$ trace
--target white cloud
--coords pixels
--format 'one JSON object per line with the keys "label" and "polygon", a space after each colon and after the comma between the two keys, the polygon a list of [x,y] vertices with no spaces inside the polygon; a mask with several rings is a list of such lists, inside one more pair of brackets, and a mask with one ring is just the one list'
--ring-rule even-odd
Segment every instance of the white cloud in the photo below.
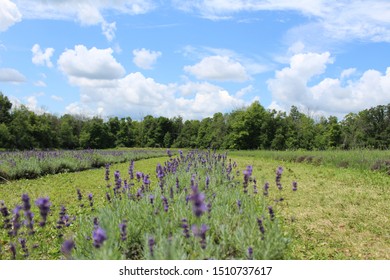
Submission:
{"label": "white cloud", "polygon": [[63,101],[63,97],[55,95],[51,95],[51,97],[50,98],[56,101],[61,102]]}
{"label": "white cloud", "polygon": [[135,15],[147,13],[155,8],[154,0],[117,0],[113,1],[101,0],[96,0],[92,1],[88,0],[46,1],[48,0],[14,0],[24,18],[29,19],[49,19],[78,21],[82,25],[101,25],[103,34],[110,42],[115,36],[115,32],[116,28],[115,23],[108,23],[103,16],[111,12],[122,14]]}
{"label": "white cloud", "polygon": [[356,73],[356,68],[349,68],[344,70],[343,70],[341,74],[341,79],[344,79],[349,77],[355,73]]}
{"label": "white cloud", "polygon": [[98,82],[102,84],[109,85],[111,80],[117,79],[123,77],[125,73],[125,70],[121,64],[117,62],[115,58],[112,55],[113,51],[111,48],[105,49],[98,49],[94,47],[89,49],[82,45],[78,45],[73,49],[64,51],[60,56],[58,60],[58,67],[63,73],[67,75],[71,84],[76,85],[88,86],[89,85],[94,86]]}
{"label": "white cloud", "polygon": [[183,70],[193,75],[198,79],[212,80],[219,81],[229,81],[242,82],[246,81],[250,78],[244,66],[240,63],[226,56],[214,55],[216,56],[209,56],[204,58],[198,63],[192,66],[185,66]]}
{"label": "white cloud", "polygon": [[248,86],[243,88],[236,92],[235,96],[239,98],[240,98],[249,93],[253,91],[254,89],[255,88],[251,85]]}
{"label": "white cloud", "polygon": [[35,82],[34,85],[38,87],[46,87],[47,86],[45,82],[41,80],[39,80]]}
{"label": "white cloud", "polygon": [[103,21],[102,26],[102,30],[103,34],[110,43],[114,38],[115,36],[116,26],[116,22],[108,23],[105,21]]}
{"label": "white cloud", "polygon": [[45,65],[50,68],[53,67],[51,60],[50,60],[54,52],[54,49],[52,48],[46,48],[44,52],[42,51],[40,46],[38,45],[40,44],[35,44],[32,48],[31,50],[33,55],[32,60],[32,62],[36,65]]}
{"label": "white cloud", "polygon": [[324,78],[314,85],[309,86],[308,83],[315,77],[326,72],[326,66],[333,62],[329,53],[306,53],[304,54],[297,54],[292,57],[290,62],[290,66],[275,72],[275,78],[268,80],[268,86],[273,98],[273,106],[287,110],[292,105],[329,115],[335,115],[341,117],[350,112],[356,112],[364,109],[382,104],[390,103],[390,66],[384,74],[376,70],[368,70],[359,77],[353,80],[347,80],[347,84],[342,82],[355,72],[355,69],[347,69],[342,72],[339,78]]}
{"label": "white cloud", "polygon": [[225,111],[229,111],[239,105],[245,105],[244,101],[231,95],[223,88],[207,83],[195,83],[191,82],[179,85],[175,84],[164,84],[156,82],[154,79],[146,77],[137,71],[136,73],[131,73],[124,77],[113,81],[110,87],[103,86],[96,80],[91,80],[88,86],[80,85],[80,101],[75,103],[69,104],[66,109],[67,113],[83,114],[91,116],[99,114],[103,116],[115,115],[124,116],[130,116],[136,119],[140,119],[148,114],[171,117],[180,115],[185,119],[199,119],[207,116],[211,116],[216,112]]}
{"label": "white cloud", "polygon": [[26,81],[26,79],[20,72],[15,69],[9,68],[0,68],[0,82],[1,82],[22,83]]}
{"label": "white cloud", "polygon": [[[306,25],[297,27],[300,29],[299,35],[303,38],[310,39],[306,35],[308,30],[314,30],[319,31],[314,36],[323,36],[323,32],[327,38],[335,38],[339,40],[357,39],[367,39],[373,41],[383,41],[390,42],[390,2],[383,0],[364,1],[336,0],[327,1],[319,0],[305,0],[301,1],[281,0],[268,1],[263,0],[198,0],[186,1],[174,0],[174,6],[187,12],[193,12],[212,20],[233,18],[235,14],[242,12],[275,11],[297,11],[310,20],[309,29]],[[296,40],[297,36],[292,36]],[[293,33],[297,35],[298,31]]]}
{"label": "white cloud", "polygon": [[1,0],[0,9],[0,32],[6,31],[9,27],[22,20],[22,16],[18,8],[14,3],[9,0]]}
{"label": "white cloud", "polygon": [[161,52],[157,51],[153,51],[143,48],[141,49],[137,49],[133,50],[133,56],[134,54],[133,62],[139,67],[143,69],[152,69],[157,60],[162,54]]}

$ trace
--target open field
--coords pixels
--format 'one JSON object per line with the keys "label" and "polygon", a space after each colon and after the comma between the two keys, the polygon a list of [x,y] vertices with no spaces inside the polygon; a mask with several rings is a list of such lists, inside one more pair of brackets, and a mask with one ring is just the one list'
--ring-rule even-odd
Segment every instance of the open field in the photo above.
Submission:
{"label": "open field", "polygon": [[[259,178],[258,182],[263,182],[273,174],[275,165],[282,164],[286,170],[283,174],[285,182],[298,181],[298,195],[286,192],[286,202],[281,213],[285,220],[286,231],[293,235],[287,258],[292,259],[390,259],[390,176],[383,173],[376,173],[371,171],[351,168],[346,169],[333,166],[316,166],[311,164],[290,162],[270,159],[263,159],[260,155],[250,156],[235,156],[239,165],[252,164],[255,176]],[[287,183],[284,187],[291,188]]]}
{"label": "open field", "polygon": [[[21,205],[21,194],[28,193],[31,199],[36,233],[29,237],[25,224],[20,227],[19,238],[9,235],[6,230],[0,229],[0,259],[12,258],[9,243],[15,243],[17,250],[17,258],[25,258],[20,238],[26,239],[29,247],[29,259],[57,259],[66,257],[60,249],[65,240],[72,239],[77,244],[72,253],[73,258],[100,259],[137,258],[179,258],[200,259],[213,257],[219,259],[235,258],[242,259],[248,258],[248,248],[253,248],[253,258],[316,259],[390,259],[390,186],[390,177],[384,172],[374,172],[366,167],[355,167],[351,164],[346,168],[341,168],[336,164],[322,160],[321,165],[272,157],[266,152],[236,152],[228,152],[228,158],[237,164],[229,179],[225,174],[230,161],[222,159],[208,162],[207,153],[190,164],[186,164],[173,175],[168,172],[164,173],[165,193],[160,191],[160,181],[156,175],[156,167],[159,162],[163,167],[168,156],[136,161],[133,172],[140,171],[150,175],[150,190],[143,190],[143,196],[136,196],[143,184],[129,179],[129,163],[113,164],[110,168],[110,181],[105,181],[105,168],[101,168],[79,172],[44,176],[33,180],[22,179],[0,185],[0,198],[9,209],[11,222],[14,215],[12,211],[17,204]],[[115,186],[114,175],[116,169],[122,178],[134,183],[131,193],[133,199],[115,199],[112,190]],[[193,201],[185,199],[194,192],[191,187],[192,174],[197,174],[195,181],[204,197],[204,214],[197,218],[193,211]],[[92,240],[92,232],[96,226],[93,221],[94,217],[99,219],[99,225],[106,230],[108,238],[101,248],[94,248]],[[46,196],[50,198],[51,206],[45,227],[39,227],[40,215],[35,200]],[[61,205],[66,205],[66,213],[71,219],[69,227],[56,228]],[[248,166],[252,166],[253,172],[245,195],[243,188],[244,173]],[[278,190],[275,180],[275,171],[280,166],[284,167],[281,182],[283,190]],[[263,242],[256,218],[261,218],[266,228],[267,242]],[[200,233],[194,234],[190,225],[198,225],[199,231],[203,223],[207,228],[204,241]],[[121,241],[119,224],[126,220],[127,241]],[[276,214],[275,222],[271,221],[267,206],[272,206]],[[269,195],[264,198],[263,187],[267,181],[270,186]],[[183,234],[186,223],[191,238],[187,239]],[[298,191],[292,191],[292,181],[298,182]],[[148,250],[152,239],[154,243],[154,255]],[[180,191],[176,190],[176,177],[180,178]],[[210,177],[210,189],[206,188],[205,177]],[[112,203],[107,202],[106,192],[111,193]],[[4,226],[4,217],[0,217],[0,227]],[[209,214],[207,205],[210,201],[212,206]],[[24,220],[23,210],[20,210],[20,219]],[[254,194],[254,178],[258,193]],[[89,193],[93,195],[92,204],[88,197]],[[344,157],[350,161],[357,156]],[[150,194],[154,199],[153,207],[150,201]],[[167,198],[168,207],[161,197]],[[203,241],[207,249],[201,249]],[[328,152],[328,157],[337,157]],[[258,252],[268,251],[265,255]],[[204,163],[207,168],[200,168]],[[181,221],[186,217],[187,223]]]}

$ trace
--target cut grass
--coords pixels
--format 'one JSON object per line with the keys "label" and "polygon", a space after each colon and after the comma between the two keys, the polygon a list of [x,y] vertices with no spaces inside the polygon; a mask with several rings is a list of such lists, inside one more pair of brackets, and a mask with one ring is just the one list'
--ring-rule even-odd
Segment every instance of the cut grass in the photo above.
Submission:
{"label": "cut grass", "polygon": [[[282,165],[285,169],[282,180],[285,188],[291,188],[290,182],[295,179],[298,183],[298,189],[297,193],[285,192],[286,203],[282,204],[284,217],[286,222],[286,231],[292,234],[292,241],[287,258],[295,259],[390,259],[390,177],[382,173],[353,169],[342,169],[332,166],[318,166],[268,159],[262,159],[258,157],[236,156],[234,158],[240,166],[253,165],[254,174],[258,179],[259,185],[264,184],[264,180],[275,174],[275,166]],[[272,187],[276,188],[275,182],[270,182]]]}

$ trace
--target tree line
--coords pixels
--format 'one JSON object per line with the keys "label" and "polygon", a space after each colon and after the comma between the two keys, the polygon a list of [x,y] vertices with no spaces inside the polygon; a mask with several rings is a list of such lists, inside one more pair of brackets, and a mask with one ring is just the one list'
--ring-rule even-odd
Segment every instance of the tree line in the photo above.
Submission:
{"label": "tree line", "polygon": [[200,120],[184,120],[179,116],[170,118],[147,115],[141,121],[133,120],[129,117],[124,118],[112,117],[105,119],[98,117],[88,118],[84,116],[67,114],[58,116],[49,113],[37,114],[22,105],[14,109],[8,98],[0,92],[0,148],[12,150],[41,149],[73,149],[92,148],[97,149],[119,147],[162,147],[234,149],[257,149],[288,150],[299,149],[312,150],[365,148],[386,149],[390,148],[390,104],[378,106],[355,113],[348,114],[340,122],[335,116],[314,118],[299,111],[297,107],[292,106],[289,113],[266,109],[257,101],[253,102],[250,106],[238,109],[228,113],[216,113],[211,117],[207,117]]}

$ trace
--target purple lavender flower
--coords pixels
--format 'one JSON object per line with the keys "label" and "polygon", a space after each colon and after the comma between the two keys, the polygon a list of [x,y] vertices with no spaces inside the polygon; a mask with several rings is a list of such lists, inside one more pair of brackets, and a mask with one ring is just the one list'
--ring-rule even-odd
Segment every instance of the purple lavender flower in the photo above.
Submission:
{"label": "purple lavender flower", "polygon": [[0,201],[0,212],[4,218],[9,216],[10,214],[7,208],[4,203],[4,201]]}
{"label": "purple lavender flower", "polygon": [[109,193],[107,191],[106,193],[106,197],[109,203],[110,201],[111,203],[111,197]]}
{"label": "purple lavender flower", "polygon": [[124,241],[127,239],[127,221],[125,220],[123,220],[121,224],[119,224],[120,233],[121,237],[121,240]]}
{"label": "purple lavender flower", "polygon": [[134,160],[131,160],[128,173],[130,177],[131,180],[135,179],[134,178]]}
{"label": "purple lavender flower", "polygon": [[78,200],[81,201],[82,199],[82,195],[80,189],[77,189]]}
{"label": "purple lavender flower", "polygon": [[137,190],[136,197],[138,200],[142,198],[143,197],[143,193],[142,188],[140,188]]}
{"label": "purple lavender flower", "polygon": [[176,177],[176,192],[179,193],[180,192],[180,188],[179,181],[178,177]]}
{"label": "purple lavender flower", "polygon": [[275,217],[275,214],[273,209],[272,206],[268,206],[268,210],[270,217],[271,221],[273,221]]}
{"label": "purple lavender flower", "polygon": [[30,199],[28,195],[29,194],[23,194],[22,196],[23,206],[23,210],[26,212],[30,210],[31,208]]}
{"label": "purple lavender flower", "polygon": [[90,207],[93,207],[93,195],[91,192],[88,196],[88,199],[90,203]]}
{"label": "purple lavender flower", "polygon": [[263,223],[263,220],[259,218],[257,218],[257,221],[259,229],[262,235],[262,239],[264,238],[265,230]]}
{"label": "purple lavender flower", "polygon": [[195,236],[200,238],[201,240],[200,239],[201,248],[204,249],[206,248],[206,233],[209,228],[204,224],[203,223],[199,229],[197,225],[192,225],[192,227],[191,228],[194,235]]}
{"label": "purple lavender flower", "polygon": [[164,196],[161,197],[161,198],[163,202],[164,211],[167,212],[169,208],[169,206],[167,198]]}
{"label": "purple lavender flower", "polygon": [[248,253],[248,259],[251,260],[253,259],[253,248],[252,247],[248,247],[248,251],[247,249]]}
{"label": "purple lavender flower", "polygon": [[16,206],[14,210],[13,209],[12,226],[12,231],[9,233],[13,236],[17,236],[17,233],[21,226],[20,221],[20,210],[23,208],[20,206]]}
{"label": "purple lavender flower", "polygon": [[196,217],[200,217],[206,210],[207,212],[207,207],[204,201],[205,199],[205,195],[202,193],[200,193],[197,186],[193,186],[192,191],[193,191],[189,199],[192,201],[193,205],[193,213],[194,213]]}
{"label": "purple lavender flower", "polygon": [[236,203],[241,214],[242,209],[241,208],[242,204],[241,200],[237,200]]}
{"label": "purple lavender flower", "polygon": [[266,182],[263,188],[265,190],[263,192],[264,196],[268,196],[269,184],[270,183]]}
{"label": "purple lavender flower", "polygon": [[75,244],[73,240],[65,240],[61,247],[61,252],[68,258],[72,257],[71,256],[71,252],[72,250],[75,246]]}
{"label": "purple lavender flower", "polygon": [[94,247],[96,248],[100,248],[104,242],[107,238],[106,232],[100,227],[97,227],[93,232],[92,237],[94,242],[93,243]]}
{"label": "purple lavender flower", "polygon": [[51,204],[48,197],[44,198],[40,198],[35,201],[37,202],[35,202],[38,207],[40,211],[40,214],[42,218],[42,220],[39,225],[43,227],[46,223],[48,212],[49,214]]}
{"label": "purple lavender flower", "polygon": [[161,164],[158,163],[156,169],[156,175],[159,180],[162,180],[163,179],[165,175],[162,167]]}
{"label": "purple lavender flower", "polygon": [[279,166],[276,171],[276,180],[275,178],[276,184],[279,190],[282,190],[281,179],[282,174],[283,172],[283,168],[280,166]]}
{"label": "purple lavender flower", "polygon": [[183,235],[187,238],[191,237],[190,236],[189,231],[189,227],[187,219],[183,218],[182,221],[181,227],[183,228]]}
{"label": "purple lavender flower", "polygon": [[22,256],[27,257],[29,256],[27,245],[27,242],[25,238],[19,238],[18,240],[21,246],[24,253],[25,254]]}
{"label": "purple lavender flower", "polygon": [[253,181],[254,184],[253,187],[254,194],[257,194],[258,193],[257,186],[257,182],[255,178]]}
{"label": "purple lavender flower", "polygon": [[64,217],[66,214],[66,208],[65,206],[61,206],[61,209],[59,213],[59,219],[58,219],[56,228],[59,229],[61,229],[65,224]]}
{"label": "purple lavender flower", "polygon": [[145,175],[143,178],[143,182],[146,188],[147,190],[151,182],[149,178],[150,176],[149,175]]}
{"label": "purple lavender flower", "polygon": [[246,170],[243,171],[244,177],[243,187],[244,189],[244,193],[247,193],[248,192],[247,187],[248,189],[248,185],[250,178],[251,178],[253,169],[251,165],[247,166]]}
{"label": "purple lavender flower", "polygon": [[33,224],[34,224],[33,220],[34,214],[30,211],[26,211],[25,213],[26,219],[25,224],[26,222],[26,225],[29,230],[29,234],[31,235],[35,233],[33,229]]}
{"label": "purple lavender flower", "polygon": [[297,182],[295,181],[293,181],[292,186],[293,186],[292,189],[293,191],[297,191]]}
{"label": "purple lavender flower", "polygon": [[172,157],[172,153],[171,153],[170,149],[167,149],[167,155],[171,158]]}
{"label": "purple lavender flower", "polygon": [[107,163],[105,166],[105,179],[107,182],[108,185],[110,170],[110,164]]}
{"label": "purple lavender flower", "polygon": [[10,220],[9,218],[10,212],[9,212],[7,207],[5,206],[4,201],[0,201],[0,212],[2,215],[4,219],[4,228],[6,229],[11,228]]}
{"label": "purple lavender flower", "polygon": [[153,206],[154,202],[154,198],[155,198],[153,194],[150,194],[149,197],[150,202]]}
{"label": "purple lavender flower", "polygon": [[208,189],[209,188],[210,178],[207,174],[205,182],[206,187],[204,188]]}
{"label": "purple lavender flower", "polygon": [[97,217],[94,217],[93,222],[95,228],[97,228],[99,226],[99,222]]}
{"label": "purple lavender flower", "polygon": [[143,173],[141,172],[136,172],[136,177],[138,182],[140,182],[141,177],[143,177]]}
{"label": "purple lavender flower", "polygon": [[16,257],[16,245],[14,243],[10,243],[10,250],[12,254],[12,259],[14,259],[15,261]]}
{"label": "purple lavender flower", "polygon": [[148,240],[148,242],[150,254],[153,258],[154,255],[154,251],[155,239],[152,237],[151,236]]}

